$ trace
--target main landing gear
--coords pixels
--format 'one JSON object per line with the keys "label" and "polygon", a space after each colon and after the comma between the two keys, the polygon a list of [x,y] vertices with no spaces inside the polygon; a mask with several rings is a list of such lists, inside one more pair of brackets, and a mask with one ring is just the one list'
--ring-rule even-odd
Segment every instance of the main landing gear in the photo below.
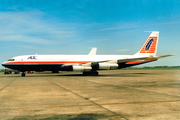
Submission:
{"label": "main landing gear", "polygon": [[24,77],[25,77],[26,73],[25,75],[25,72],[22,72],[21,76]]}
{"label": "main landing gear", "polygon": [[83,75],[88,76],[98,76],[100,74],[96,71],[92,71],[94,72],[83,72]]}

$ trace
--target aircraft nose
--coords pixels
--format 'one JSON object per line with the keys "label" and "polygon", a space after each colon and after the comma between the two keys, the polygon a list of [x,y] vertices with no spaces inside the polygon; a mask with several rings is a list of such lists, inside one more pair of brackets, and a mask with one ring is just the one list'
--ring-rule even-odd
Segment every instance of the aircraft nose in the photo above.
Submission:
{"label": "aircraft nose", "polygon": [[5,67],[7,62],[3,62],[2,65],[3,66]]}

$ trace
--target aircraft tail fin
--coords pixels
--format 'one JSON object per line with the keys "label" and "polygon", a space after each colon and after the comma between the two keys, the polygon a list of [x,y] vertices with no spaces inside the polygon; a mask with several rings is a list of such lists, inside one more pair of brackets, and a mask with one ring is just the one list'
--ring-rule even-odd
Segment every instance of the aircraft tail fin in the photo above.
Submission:
{"label": "aircraft tail fin", "polygon": [[159,35],[159,31],[152,31],[150,35],[140,50],[141,51],[139,51],[134,55],[141,56],[156,56],[158,43]]}

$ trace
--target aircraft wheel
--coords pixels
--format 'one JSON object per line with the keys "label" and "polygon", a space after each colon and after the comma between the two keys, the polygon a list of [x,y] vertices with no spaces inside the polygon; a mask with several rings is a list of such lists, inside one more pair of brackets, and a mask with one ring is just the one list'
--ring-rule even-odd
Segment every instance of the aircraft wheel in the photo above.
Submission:
{"label": "aircraft wheel", "polygon": [[24,72],[20,75],[23,77],[25,77],[26,74]]}
{"label": "aircraft wheel", "polygon": [[98,76],[100,74],[97,72],[93,72],[93,76]]}
{"label": "aircraft wheel", "polygon": [[83,72],[84,77],[85,76],[89,75],[89,73],[87,72]]}
{"label": "aircraft wheel", "polygon": [[100,74],[97,72],[83,72],[83,75],[88,76],[98,76]]}

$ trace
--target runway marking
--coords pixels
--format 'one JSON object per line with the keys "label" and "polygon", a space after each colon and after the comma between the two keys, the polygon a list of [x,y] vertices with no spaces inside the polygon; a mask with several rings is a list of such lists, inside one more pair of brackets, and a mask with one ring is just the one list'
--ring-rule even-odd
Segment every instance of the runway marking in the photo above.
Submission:
{"label": "runway marking", "polygon": [[[171,95],[164,93],[160,92],[156,92],[152,90],[145,90],[142,88],[137,88],[129,86],[125,85],[127,86],[123,86],[125,87],[138,90],[149,92],[155,92],[153,93],[163,94],[171,96],[175,96],[176,95]],[[115,86],[119,86],[117,84],[107,83],[99,81],[89,80],[88,81],[101,84],[110,85]]]}
{"label": "runway marking", "polygon": [[5,86],[2,88],[0,90],[1,91],[7,87],[17,79],[16,77],[14,80],[13,80]]}
{"label": "runway marking", "polygon": [[1,108],[0,111],[13,110],[21,110],[34,109],[38,109],[53,108],[60,108],[75,107],[79,107],[90,106],[105,105],[116,105],[120,104],[118,105],[123,104],[141,104],[156,103],[165,103],[176,102],[180,102],[180,100],[170,100],[168,101],[151,101],[137,102],[130,102],[116,103],[111,103],[97,104],[92,104],[78,105],[73,105],[59,106],[49,106],[35,107],[31,107],[17,108]]}
{"label": "runway marking", "polygon": [[88,81],[96,83],[104,84],[118,86],[110,83],[101,82],[101,81],[88,80]]}
{"label": "runway marking", "polygon": [[98,77],[101,78],[119,78],[117,77]]}
{"label": "runway marking", "polygon": [[81,105],[84,106],[97,106],[106,110],[109,112],[113,113],[114,115],[118,115],[122,117],[125,117],[121,115],[116,113],[116,112],[113,111],[108,109],[108,108],[105,107],[89,99],[88,99],[81,95],[67,88],[52,81],[44,78],[46,80],[52,83],[53,84],[54,84],[61,88],[74,94],[80,97],[85,100],[91,102],[89,103],[93,103],[89,105]]}

